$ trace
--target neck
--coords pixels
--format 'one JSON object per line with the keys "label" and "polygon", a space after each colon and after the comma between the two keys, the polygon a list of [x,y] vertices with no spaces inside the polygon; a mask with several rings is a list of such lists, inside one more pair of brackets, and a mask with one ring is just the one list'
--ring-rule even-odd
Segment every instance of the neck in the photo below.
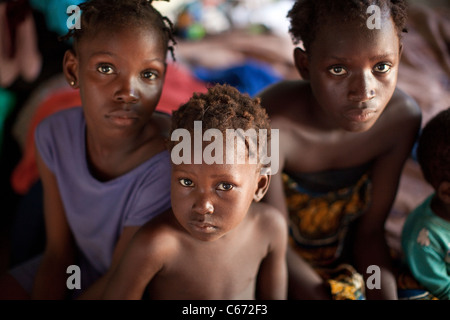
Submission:
{"label": "neck", "polygon": [[155,128],[151,126],[144,128],[140,133],[129,134],[122,132],[106,136],[94,130],[86,132],[86,154],[88,165],[93,176],[102,181],[106,181],[126,173],[151,157],[164,149],[163,139],[158,135]]}
{"label": "neck", "polygon": [[435,195],[432,200],[431,204],[431,208],[436,215],[447,221],[450,221],[450,204],[448,204],[444,202],[436,195]]}

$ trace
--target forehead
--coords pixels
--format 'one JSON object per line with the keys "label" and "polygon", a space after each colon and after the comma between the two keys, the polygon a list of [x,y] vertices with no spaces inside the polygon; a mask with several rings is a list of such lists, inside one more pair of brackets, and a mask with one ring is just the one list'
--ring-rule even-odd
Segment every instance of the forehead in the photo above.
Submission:
{"label": "forehead", "polygon": [[87,43],[91,44],[97,41],[106,39],[107,40],[114,40],[114,38],[124,36],[126,37],[141,38],[141,41],[146,41],[151,40],[152,42],[159,41],[162,48],[167,47],[168,40],[166,39],[164,31],[154,23],[146,21],[132,20],[113,23],[109,23],[106,21],[92,23],[84,27],[81,34],[75,42],[78,46],[83,43]]}
{"label": "forehead", "polygon": [[392,19],[389,15],[383,14],[380,18],[380,28],[369,28],[366,23],[359,21],[351,21],[346,23],[340,22],[336,19],[332,19],[324,25],[320,27],[310,48],[310,53],[312,57],[326,58],[332,56],[337,56],[342,57],[356,55],[360,55],[380,56],[388,54],[397,54],[399,47],[399,39],[396,28]]}
{"label": "forehead", "polygon": [[105,27],[85,35],[77,41],[76,48],[78,54],[89,56],[96,53],[107,53],[118,54],[128,52],[136,54],[141,54],[145,56],[162,56],[159,58],[164,59],[167,49],[163,42],[162,38],[158,32],[155,32],[155,27],[151,28],[147,26],[124,28],[118,28],[110,29]]}
{"label": "forehead", "polygon": [[185,174],[189,177],[197,177],[205,180],[218,179],[227,180],[230,182],[239,180],[240,181],[246,181],[255,176],[258,172],[258,165],[245,163],[246,164],[238,164],[234,163],[230,164],[225,163],[221,164],[214,163],[210,164],[206,164],[204,161],[200,164],[189,163],[173,164],[172,162],[172,171],[175,173]]}
{"label": "forehead", "polygon": [[266,150],[259,149],[256,140],[258,139],[239,137],[234,137],[234,134],[227,135],[217,130],[215,131],[216,135],[203,136],[201,132],[192,133],[185,129],[176,129],[183,134],[180,142],[178,135],[171,135],[173,143],[170,148],[172,163],[177,164],[182,163],[203,165],[214,170],[251,170],[260,168],[261,164],[261,156],[260,151],[263,152]]}

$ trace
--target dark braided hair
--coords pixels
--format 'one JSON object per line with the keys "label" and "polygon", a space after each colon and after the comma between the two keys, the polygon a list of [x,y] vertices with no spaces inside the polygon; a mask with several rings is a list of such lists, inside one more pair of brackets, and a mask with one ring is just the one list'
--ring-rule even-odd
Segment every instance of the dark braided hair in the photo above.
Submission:
{"label": "dark braided hair", "polygon": [[446,181],[450,182],[450,108],[449,108],[440,112],[431,119],[425,126],[419,138],[419,143],[417,151],[417,155],[420,166],[426,181],[436,189],[442,181]]}
{"label": "dark braided hair", "polygon": [[166,49],[170,51],[173,59],[175,60],[173,47],[176,43],[173,33],[173,24],[170,19],[164,16],[156,9],[152,5],[153,0],[89,0],[79,5],[81,12],[81,28],[76,28],[70,29],[66,35],[59,38],[62,40],[74,39],[74,47],[76,48],[77,43],[82,39],[90,36],[96,33],[100,30],[108,30],[112,33],[118,29],[126,28],[132,26],[147,26],[161,31],[162,43]]}
{"label": "dark braided hair", "polygon": [[[267,144],[270,139],[270,129],[269,118],[264,108],[261,107],[259,98],[252,98],[247,94],[240,93],[236,88],[226,84],[216,84],[208,89],[208,93],[195,93],[191,99],[177,110],[173,112],[171,133],[178,128],[182,128],[187,129],[192,135],[194,132],[194,121],[202,121],[202,130],[203,132],[209,129],[219,129],[224,135],[227,129],[241,129],[245,131],[249,129],[254,129],[258,133],[261,128],[267,130]],[[176,143],[169,141],[169,149],[172,149]]]}
{"label": "dark braided hair", "polygon": [[351,21],[361,21],[361,25],[365,25],[369,16],[366,12],[369,5],[376,5],[380,7],[382,11],[389,11],[392,18],[400,40],[403,32],[407,32],[405,27],[407,19],[407,6],[405,0],[310,0],[296,0],[293,6],[286,16],[290,21],[290,26],[289,30],[294,44],[298,44],[302,40],[307,53],[320,27],[332,22],[340,21],[344,23]]}

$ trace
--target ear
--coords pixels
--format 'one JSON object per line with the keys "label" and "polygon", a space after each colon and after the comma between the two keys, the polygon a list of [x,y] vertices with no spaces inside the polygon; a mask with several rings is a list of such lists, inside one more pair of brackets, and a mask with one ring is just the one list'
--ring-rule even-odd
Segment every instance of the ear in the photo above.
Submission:
{"label": "ear", "polygon": [[294,61],[296,68],[298,71],[303,80],[309,80],[309,70],[308,57],[306,52],[302,49],[298,47],[297,46],[294,50]]}
{"label": "ear", "polygon": [[399,58],[401,58],[403,50],[403,45],[404,44],[400,43],[399,50]]}
{"label": "ear", "polygon": [[73,49],[68,49],[65,53],[63,60],[63,70],[65,77],[67,81],[71,86],[72,88],[76,89],[79,87],[78,74],[78,65],[79,67],[78,59]]}
{"label": "ear", "polygon": [[450,182],[448,181],[444,181],[440,183],[437,189],[437,195],[441,200],[443,202],[447,204],[450,204]]}
{"label": "ear", "polygon": [[266,174],[260,174],[259,177],[258,181],[258,185],[253,198],[255,202],[258,202],[263,198],[267,191],[270,183],[271,176],[272,175],[264,173]]}

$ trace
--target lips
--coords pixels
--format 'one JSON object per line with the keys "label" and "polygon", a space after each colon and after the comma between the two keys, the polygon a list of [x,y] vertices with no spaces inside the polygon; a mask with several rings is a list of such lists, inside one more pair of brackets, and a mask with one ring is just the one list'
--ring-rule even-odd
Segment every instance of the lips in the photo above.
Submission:
{"label": "lips", "polygon": [[189,224],[196,230],[203,233],[211,233],[216,231],[217,229],[217,227],[210,223],[206,222],[196,221],[194,221]]}
{"label": "lips", "polygon": [[360,109],[362,108],[353,108],[351,109],[350,109],[344,113],[344,117],[351,121],[356,122],[365,122],[373,118],[376,114],[376,110],[372,108]]}
{"label": "lips", "polygon": [[105,117],[114,124],[121,127],[126,126],[128,126],[136,122],[139,118],[136,112],[133,111],[117,110],[107,114]]}

